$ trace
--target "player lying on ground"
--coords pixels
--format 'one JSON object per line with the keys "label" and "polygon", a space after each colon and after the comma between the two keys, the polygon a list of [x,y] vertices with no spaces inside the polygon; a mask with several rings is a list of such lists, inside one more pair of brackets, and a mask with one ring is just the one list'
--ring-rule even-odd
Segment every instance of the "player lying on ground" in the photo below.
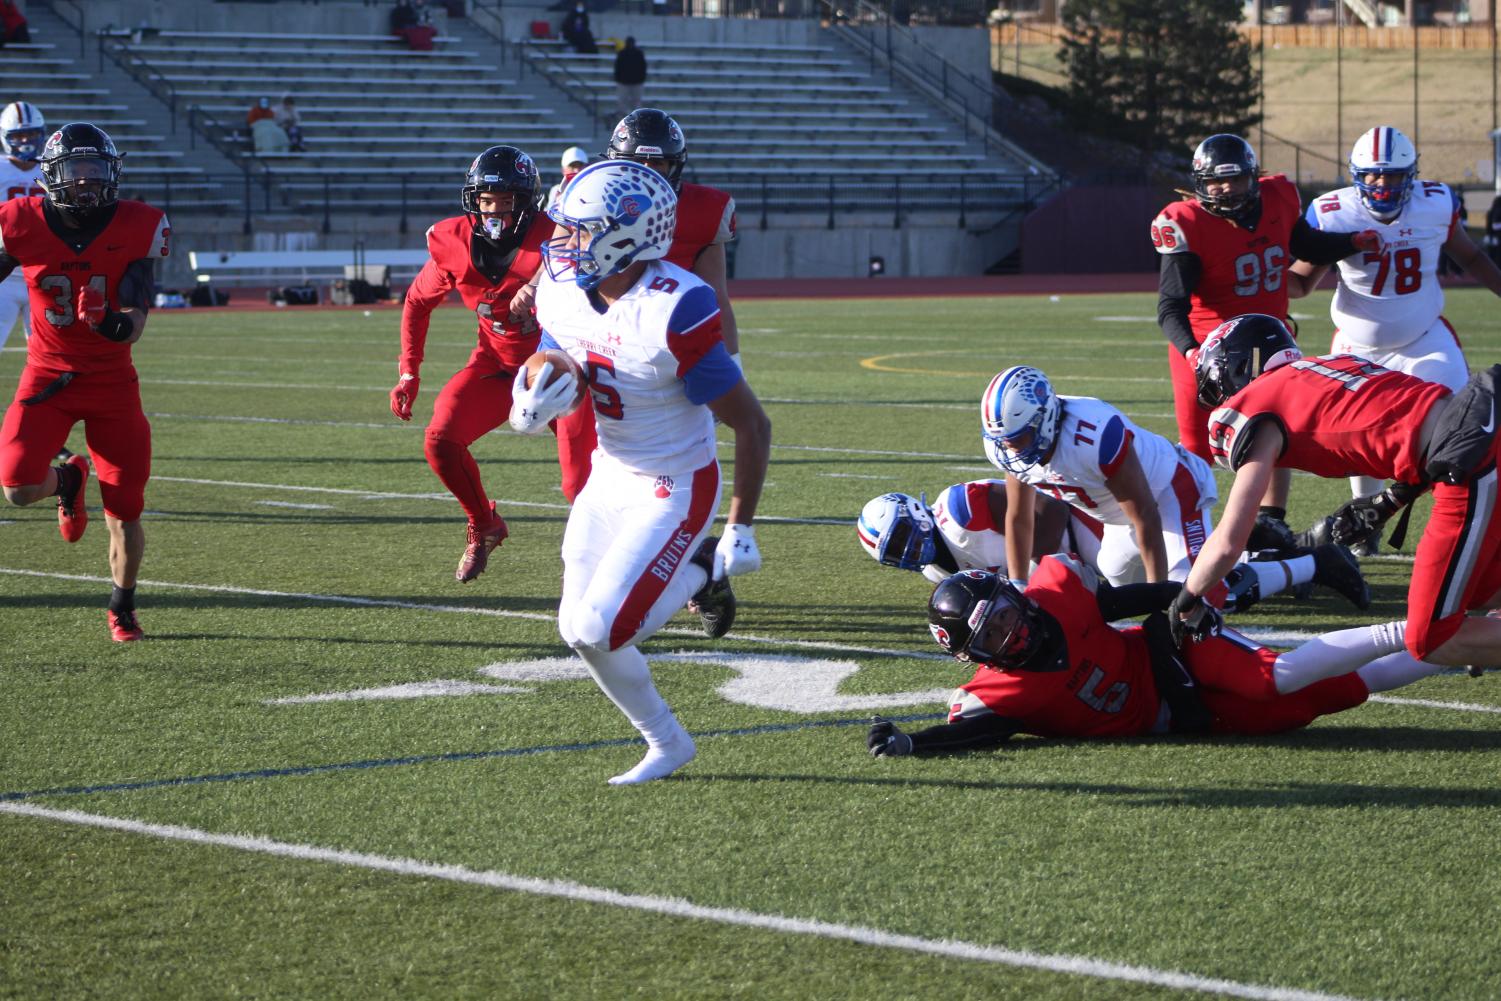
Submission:
{"label": "player lying on ground", "polygon": [[[1230,629],[1175,648],[1161,612],[1180,588],[1176,583],[1108,586],[1094,571],[1073,559],[1046,557],[1024,592],[994,574],[971,570],[950,577],[936,588],[929,602],[929,627],[940,646],[960,661],[977,665],[975,676],[951,696],[948,722],[910,734],[879,718],[869,730],[868,747],[877,756],[965,750],[995,745],[1020,732],[1046,737],[1115,738],[1173,732],[1268,733],[1304,727],[1316,717],[1359,706],[1370,693],[1388,690],[1441,671],[1402,652],[1399,623],[1337,631],[1281,655]],[[1145,626],[1114,627],[1111,620],[1150,613]]]}
{"label": "player lying on ground", "polygon": [[[856,523],[858,538],[865,551],[883,565],[920,572],[936,584],[959,570],[982,569],[1008,576],[1004,532],[1007,503],[1004,480],[979,480],[947,487],[930,508],[924,499],[893,492],[868,501]],[[1227,574],[1224,593],[1216,592],[1217,607],[1228,612],[1246,611],[1261,599],[1309,582],[1327,586],[1354,601],[1365,600],[1368,590],[1357,566],[1339,546],[1330,544],[1310,551],[1267,551],[1251,554]],[[1041,493],[1036,498],[1032,552],[1033,565],[1045,555],[1067,552],[1097,571],[1103,525],[1088,514]]]}

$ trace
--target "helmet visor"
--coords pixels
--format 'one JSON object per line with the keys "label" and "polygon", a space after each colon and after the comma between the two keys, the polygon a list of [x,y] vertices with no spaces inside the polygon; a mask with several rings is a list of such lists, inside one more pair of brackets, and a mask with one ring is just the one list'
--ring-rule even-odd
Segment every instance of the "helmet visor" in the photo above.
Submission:
{"label": "helmet visor", "polygon": [[884,565],[907,570],[919,570],[934,559],[934,542],[931,529],[921,525],[908,512],[902,512],[892,523],[882,538],[878,555],[879,562]]}
{"label": "helmet visor", "polygon": [[1003,578],[997,580],[996,588],[988,600],[977,605],[971,617],[971,635],[965,651],[972,662],[992,664],[1003,667],[1016,667],[1026,663],[1037,642],[1032,622],[1014,596],[1014,588]]}
{"label": "helmet visor", "polygon": [[80,209],[97,208],[107,203],[107,193],[114,183],[113,163],[105,158],[85,155],[68,157],[58,164],[53,175],[48,182],[49,189],[59,189],[66,194],[65,203]]}
{"label": "helmet visor", "polygon": [[21,160],[36,161],[43,138],[43,130],[31,128],[13,130],[5,134],[5,141],[7,149],[9,155]]}

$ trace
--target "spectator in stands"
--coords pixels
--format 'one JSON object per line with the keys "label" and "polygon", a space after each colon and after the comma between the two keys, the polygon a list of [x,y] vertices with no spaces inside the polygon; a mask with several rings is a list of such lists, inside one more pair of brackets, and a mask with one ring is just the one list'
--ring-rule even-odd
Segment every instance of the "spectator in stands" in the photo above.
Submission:
{"label": "spectator in stands", "polygon": [[419,51],[431,51],[433,47],[433,40],[438,32],[431,22],[431,12],[427,10],[425,0],[398,0],[390,15],[391,34],[403,38],[411,49]]}
{"label": "spectator in stands", "polygon": [[0,0],[0,48],[6,43],[29,43],[31,39],[27,19],[11,0]]}
{"label": "spectator in stands", "polygon": [[251,125],[251,133],[254,152],[258,155],[286,153],[291,149],[287,134],[272,118],[259,118]]}
{"label": "spectator in stands", "polygon": [[614,66],[617,99],[616,116],[623,117],[632,110],[642,105],[642,89],[647,77],[647,61],[643,51],[637,45],[634,37],[627,37],[622,48],[617,53]]}
{"label": "spectator in stands", "polygon": [[583,0],[577,0],[574,9],[566,15],[561,30],[562,37],[576,52],[584,54],[593,54],[597,52],[597,46],[590,25],[586,4]]}
{"label": "spectator in stands", "polygon": [[300,113],[295,106],[295,98],[290,95],[285,95],[281,107],[276,110],[275,117],[276,124],[285,132],[292,152],[304,152]]}
{"label": "spectator in stands", "polygon": [[275,120],[276,112],[271,107],[271,103],[269,97],[262,97],[251,107],[246,116],[247,124],[253,130],[257,122],[263,120]]}
{"label": "spectator in stands", "polygon": [[560,200],[563,192],[573,177],[587,165],[590,155],[581,147],[575,146],[567,149],[563,152],[561,159],[562,176],[560,181],[550,189],[544,209],[549,210]]}

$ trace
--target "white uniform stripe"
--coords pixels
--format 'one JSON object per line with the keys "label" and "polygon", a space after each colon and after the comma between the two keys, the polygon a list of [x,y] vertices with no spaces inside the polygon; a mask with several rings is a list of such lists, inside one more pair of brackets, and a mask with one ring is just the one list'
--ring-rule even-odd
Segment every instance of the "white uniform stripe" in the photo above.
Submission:
{"label": "white uniform stripe", "polygon": [[0,803],[0,813],[267,855],[440,880],[727,925],[862,944],[867,946],[1029,969],[1265,1001],[1352,1001],[1349,997],[1291,988],[1249,984],[1074,955],[1038,953],[954,940],[933,940],[867,927],[699,904],[679,898],[633,894],[561,880],[545,879],[406,858],[386,856],[197,829],[18,803]]}
{"label": "white uniform stripe", "polygon": [[1452,566],[1453,571],[1440,597],[1438,618],[1445,618],[1464,611],[1464,600],[1471,578],[1475,572],[1480,550],[1486,537],[1490,521],[1495,509],[1497,485],[1497,471],[1493,466],[1485,475],[1476,479],[1471,486],[1472,512],[1462,533],[1460,550]]}

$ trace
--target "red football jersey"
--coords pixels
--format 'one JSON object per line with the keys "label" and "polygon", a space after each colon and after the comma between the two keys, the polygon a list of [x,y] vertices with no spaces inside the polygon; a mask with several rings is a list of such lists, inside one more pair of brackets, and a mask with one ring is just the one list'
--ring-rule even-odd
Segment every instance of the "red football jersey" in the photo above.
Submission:
{"label": "red football jersey", "polygon": [[[995,714],[1022,721],[1022,731],[1040,736],[1117,737],[1149,734],[1157,723],[1160,707],[1145,638],[1139,626],[1118,631],[1102,618],[1095,595],[1080,573],[1091,578],[1094,574],[1069,558],[1044,557],[1024,592],[1061,623],[1066,637],[1068,668],[1052,672],[1004,671],[983,666],[961,690]],[[965,700],[951,705],[950,720],[966,714]]]}
{"label": "red football jersey", "polygon": [[497,285],[473,266],[471,243],[474,229],[466,215],[441,220],[428,229],[427,240],[430,257],[406,293],[402,317],[400,371],[417,373],[422,362],[431,313],[456,289],[468,309],[475,310],[483,303],[491,306],[493,320],[478,318],[478,343],[497,359],[502,368],[515,371],[538,348],[540,333],[521,334],[519,326],[509,324],[508,309],[514,294],[535,275],[541,264],[541,245],[554,231],[554,222],[543,213],[538,213],[516,252],[506,274]]}
{"label": "red football jersey", "polygon": [[1444,386],[1387,369],[1350,354],[1299,359],[1257,377],[1209,418],[1210,445],[1217,462],[1233,470],[1243,464],[1251,435],[1244,433],[1263,420],[1280,426],[1287,442],[1276,465],[1303,470],[1328,478],[1361,475],[1413,483],[1422,481],[1421,425],[1433,404],[1450,393]]}
{"label": "red football jersey", "polygon": [[1260,178],[1261,216],[1253,231],[1207,211],[1197,200],[1187,199],[1169,204],[1154,220],[1151,229],[1153,243],[1159,254],[1196,253],[1202,265],[1201,277],[1190,298],[1190,327],[1200,344],[1214,328],[1230,318],[1247,313],[1264,313],[1280,318],[1287,317],[1289,303],[1284,271],[1293,261],[1288,246],[1293,227],[1301,214],[1301,202],[1296,187],[1281,173]]}
{"label": "red football jersey", "polygon": [[163,211],[139,201],[120,200],[111,220],[97,236],[84,245],[72,244],[48,226],[41,197],[33,196],[0,202],[0,249],[21,263],[30,296],[32,336],[27,345],[29,365],[50,370],[91,373],[131,366],[131,344],[108,340],[75,316],[78,289],[88,283],[103,293],[110,310],[120,310],[119,283],[133,261],[169,257],[171,229]]}
{"label": "red football jersey", "polygon": [[[676,227],[673,240],[666,256],[667,261],[690,271],[702,250],[712,244],[733,239],[735,232],[735,215],[731,196],[726,192],[704,185],[682,183],[678,198]],[[728,236],[721,238],[727,228]]]}

